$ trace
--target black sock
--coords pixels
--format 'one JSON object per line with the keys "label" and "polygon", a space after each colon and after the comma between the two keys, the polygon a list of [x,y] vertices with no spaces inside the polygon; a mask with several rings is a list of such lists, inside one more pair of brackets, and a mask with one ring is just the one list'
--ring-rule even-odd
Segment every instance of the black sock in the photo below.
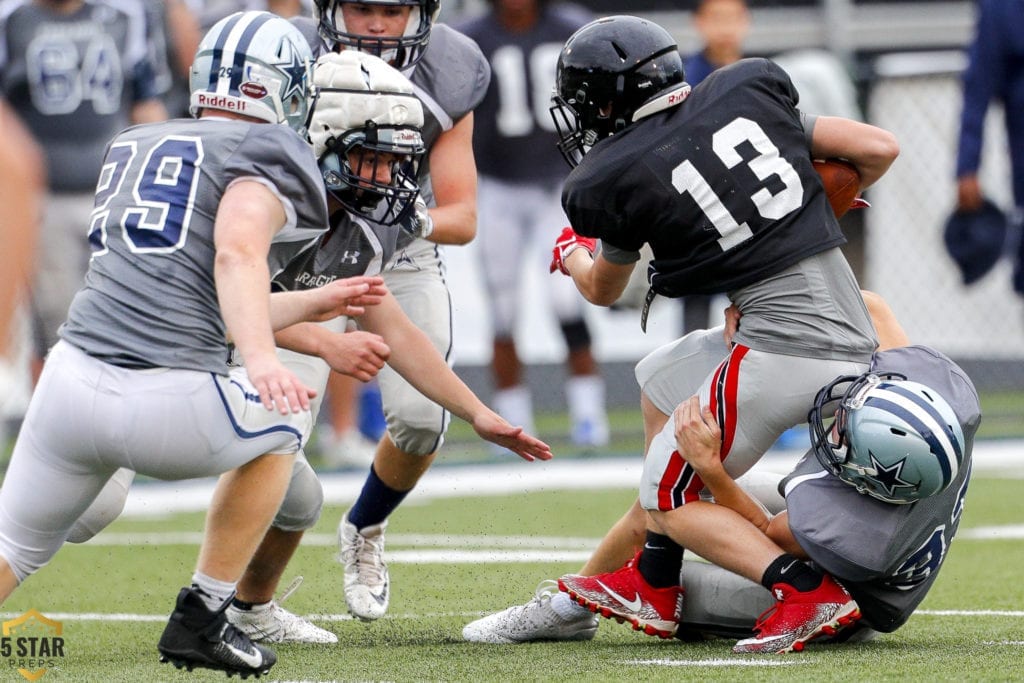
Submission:
{"label": "black sock", "polygon": [[683,551],[683,547],[667,536],[647,530],[646,541],[638,565],[638,570],[647,582],[654,588],[663,588],[680,585],[680,579]]}
{"label": "black sock", "polygon": [[234,596],[231,602],[234,607],[239,609],[248,611],[251,610],[256,603],[243,601]]}
{"label": "black sock", "polygon": [[776,583],[784,583],[794,587],[799,591],[804,592],[813,590],[820,586],[823,579],[823,574],[791,554],[786,553],[779,557],[769,565],[762,577],[761,584],[770,591]]}
{"label": "black sock", "polygon": [[357,500],[347,514],[349,523],[360,529],[383,522],[397,508],[410,491],[398,491],[386,485],[378,476],[372,465],[369,474]]}

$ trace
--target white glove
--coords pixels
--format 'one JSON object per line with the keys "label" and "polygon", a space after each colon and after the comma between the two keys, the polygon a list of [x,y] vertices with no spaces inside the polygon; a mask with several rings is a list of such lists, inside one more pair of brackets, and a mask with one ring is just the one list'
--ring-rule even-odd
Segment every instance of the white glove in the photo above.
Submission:
{"label": "white glove", "polygon": [[402,222],[402,226],[407,232],[416,237],[426,239],[433,232],[433,221],[430,215],[425,201],[421,195],[418,194],[414,202],[413,210],[408,219]]}

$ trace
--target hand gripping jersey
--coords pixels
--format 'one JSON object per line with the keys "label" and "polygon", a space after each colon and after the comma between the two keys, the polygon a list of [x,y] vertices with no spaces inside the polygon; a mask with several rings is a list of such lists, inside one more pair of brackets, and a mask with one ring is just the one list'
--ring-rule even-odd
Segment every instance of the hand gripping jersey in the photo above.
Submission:
{"label": "hand gripping jersey", "polygon": [[89,224],[89,240],[93,253],[85,284],[73,301],[61,337],[90,355],[120,367],[167,367],[227,374],[227,344],[213,277],[214,249],[213,240],[214,222],[221,199],[232,181],[255,178],[279,195],[288,218],[286,225],[274,238],[271,274],[313,242],[327,227],[324,187],[309,145],[287,126],[210,118],[179,120],[127,129],[109,144],[99,179],[94,209]]}
{"label": "hand gripping jersey", "polygon": [[959,524],[970,477],[972,447],[981,416],[977,392],[964,371],[943,354],[925,346],[911,346],[875,353],[870,370],[898,372],[939,392],[955,411],[965,438],[964,460],[954,481],[943,492],[912,504],[890,504],[862,494],[825,471],[811,451],[781,483],[789,513],[789,524],[799,544],[817,564],[840,580],[860,605],[866,626],[888,633],[903,625],[934,583]]}
{"label": "hand gripping jersey", "polygon": [[562,202],[575,230],[626,251],[637,252],[648,242],[654,253],[652,287],[656,293],[670,297],[727,292],[750,285],[782,271],[805,258],[843,244],[845,240],[824,195],[821,181],[812,167],[807,138],[796,106],[798,95],[786,73],[767,59],[746,59],[712,73],[680,104],[652,115],[597,143],[567,179]]}

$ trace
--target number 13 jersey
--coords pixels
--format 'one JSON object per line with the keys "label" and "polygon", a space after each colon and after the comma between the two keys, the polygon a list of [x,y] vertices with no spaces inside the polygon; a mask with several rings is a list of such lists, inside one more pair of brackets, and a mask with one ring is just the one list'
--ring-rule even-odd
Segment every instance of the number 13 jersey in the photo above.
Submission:
{"label": "number 13 jersey", "polygon": [[658,294],[671,297],[727,292],[745,287],[782,271],[805,258],[843,244],[845,240],[828,203],[819,177],[812,167],[808,136],[797,108],[798,95],[786,72],[766,59],[746,59],[712,73],[683,103],[648,117],[597,143],[568,178],[562,202],[575,230],[625,251],[637,251],[648,242],[654,254],[652,286]]}

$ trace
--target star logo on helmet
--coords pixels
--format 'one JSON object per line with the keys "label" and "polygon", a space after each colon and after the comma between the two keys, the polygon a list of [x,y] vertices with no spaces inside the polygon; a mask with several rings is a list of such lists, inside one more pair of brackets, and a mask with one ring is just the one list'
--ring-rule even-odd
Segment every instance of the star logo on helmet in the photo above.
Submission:
{"label": "star logo on helmet", "polygon": [[282,94],[282,99],[286,100],[294,95],[300,98],[305,98],[306,94],[306,89],[305,82],[307,75],[307,64],[301,58],[295,48],[290,48],[290,62],[279,65],[280,71],[288,76],[289,80],[287,85]]}
{"label": "star logo on helmet", "polygon": [[888,467],[884,465],[877,460],[872,452],[868,452],[876,473],[873,478],[882,486],[886,489],[887,495],[894,496],[896,489],[906,487],[914,487],[916,483],[904,480],[901,476],[907,458],[901,459]]}

